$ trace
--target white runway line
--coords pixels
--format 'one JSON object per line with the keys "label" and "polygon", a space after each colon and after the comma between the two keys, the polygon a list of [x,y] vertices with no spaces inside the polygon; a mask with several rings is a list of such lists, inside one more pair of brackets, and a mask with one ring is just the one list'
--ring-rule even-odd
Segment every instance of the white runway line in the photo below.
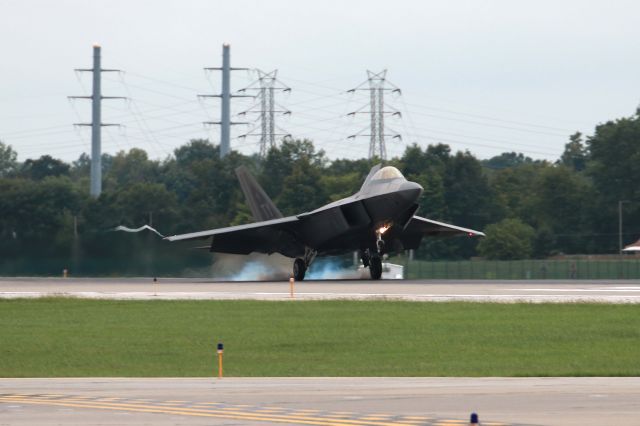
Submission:
{"label": "white runway line", "polygon": [[636,291],[640,292],[640,287],[608,287],[606,288],[595,288],[597,289],[589,288],[574,289],[566,288],[528,288],[524,289],[520,288],[510,288],[505,290],[513,291],[552,292],[621,292]]}
{"label": "white runway line", "polygon": [[[472,302],[517,303],[582,303],[586,302],[597,303],[640,303],[640,295],[597,295],[592,292],[602,292],[606,290],[592,289],[507,289],[505,290],[526,291],[577,292],[588,291],[592,294],[456,294],[451,293],[441,294],[381,293],[347,293],[325,292],[297,292],[295,300],[386,300],[436,302],[465,301]],[[287,292],[137,292],[33,292],[0,292],[0,298],[9,299],[22,298],[61,297],[72,297],[92,299],[125,300],[260,300],[283,301],[292,300]]]}
{"label": "white runway line", "polygon": [[611,289],[626,290],[640,291],[640,287],[636,286],[628,287],[630,286],[626,287],[614,286],[616,287],[610,287]]}

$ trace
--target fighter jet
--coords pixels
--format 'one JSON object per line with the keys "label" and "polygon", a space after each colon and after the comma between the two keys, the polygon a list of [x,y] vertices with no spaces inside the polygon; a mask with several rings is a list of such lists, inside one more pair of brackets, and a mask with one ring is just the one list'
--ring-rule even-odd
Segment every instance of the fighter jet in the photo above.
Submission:
{"label": "fighter jet", "polygon": [[165,237],[170,241],[210,239],[209,251],[218,253],[247,254],[254,252],[270,254],[279,253],[293,259],[293,277],[297,280],[303,280],[307,270],[317,256],[337,255],[358,251],[365,267],[369,268],[372,280],[380,279],[382,272],[382,255],[408,249],[417,249],[423,237],[455,236],[459,235],[484,236],[481,232],[432,220],[415,215],[423,188],[417,183],[406,180],[396,167],[376,165],[370,171],[359,191],[353,195],[326,205],[312,211],[292,216],[284,217],[261,187],[245,168],[241,167],[235,170],[256,223],[247,224]]}

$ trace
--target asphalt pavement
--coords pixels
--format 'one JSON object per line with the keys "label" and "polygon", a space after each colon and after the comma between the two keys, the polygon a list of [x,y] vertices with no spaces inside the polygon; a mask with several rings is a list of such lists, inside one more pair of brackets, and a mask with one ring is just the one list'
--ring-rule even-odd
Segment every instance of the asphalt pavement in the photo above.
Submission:
{"label": "asphalt pavement", "polygon": [[206,299],[303,300],[343,299],[366,300],[451,301],[496,302],[510,303],[515,302],[556,302],[640,303],[640,280],[525,280],[512,281],[486,280],[332,280],[296,282],[292,287],[288,281],[235,282],[214,281],[209,279],[194,279],[160,278],[155,282],[150,278],[0,278],[0,298],[59,296],[106,299]]}
{"label": "asphalt pavement", "polygon": [[483,425],[637,425],[640,412],[640,378],[222,378],[64,378],[60,379],[0,379],[0,425],[61,424],[110,425],[116,424],[129,425],[137,424],[240,425],[296,424],[377,426],[396,425],[468,425],[470,412],[477,412]]}

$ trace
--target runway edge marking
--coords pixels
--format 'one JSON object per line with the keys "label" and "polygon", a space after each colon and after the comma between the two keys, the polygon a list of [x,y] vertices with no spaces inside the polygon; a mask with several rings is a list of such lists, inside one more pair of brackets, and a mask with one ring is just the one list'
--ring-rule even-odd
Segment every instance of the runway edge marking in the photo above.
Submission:
{"label": "runway edge marking", "polygon": [[[120,402],[106,402],[107,397],[97,397],[92,401],[84,401],[75,396],[69,395],[65,396],[59,395],[54,399],[40,394],[36,395],[14,394],[0,394],[0,402],[61,406],[76,408],[92,408],[121,411],[125,411],[205,417],[209,417],[282,423],[339,426],[400,426],[417,425],[416,416],[407,416],[406,422],[403,415],[381,414],[376,416],[388,416],[389,422],[371,418],[376,414],[362,414],[352,413],[355,418],[347,419],[338,419],[329,417],[330,413],[310,417],[301,410],[285,409],[290,413],[278,415],[256,411],[243,411],[231,406],[224,407],[224,411],[212,407],[208,410],[196,409],[188,407],[168,407],[163,404],[169,401],[159,401],[154,405],[127,402],[126,398],[121,398]],[[432,425],[461,424],[462,420],[456,419],[440,419],[423,417],[424,421],[422,425]],[[491,422],[492,426],[505,425],[505,423]],[[257,405],[254,409],[261,409]],[[195,401],[192,405],[198,405]]]}

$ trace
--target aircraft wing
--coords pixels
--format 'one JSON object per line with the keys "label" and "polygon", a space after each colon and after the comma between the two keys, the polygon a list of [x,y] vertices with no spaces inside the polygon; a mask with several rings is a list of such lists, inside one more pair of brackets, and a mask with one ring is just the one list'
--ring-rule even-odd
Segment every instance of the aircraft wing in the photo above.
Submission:
{"label": "aircraft wing", "polygon": [[403,231],[400,237],[405,249],[417,249],[422,237],[445,237],[462,235],[475,236],[484,236],[486,235],[482,232],[425,218],[418,216],[413,216]]}
{"label": "aircraft wing", "polygon": [[294,238],[299,220],[295,215],[282,218],[240,225],[166,237],[167,241],[180,241],[212,238],[210,251],[215,252],[238,254],[248,254],[252,252],[269,253],[280,252],[299,249],[299,245]]}

